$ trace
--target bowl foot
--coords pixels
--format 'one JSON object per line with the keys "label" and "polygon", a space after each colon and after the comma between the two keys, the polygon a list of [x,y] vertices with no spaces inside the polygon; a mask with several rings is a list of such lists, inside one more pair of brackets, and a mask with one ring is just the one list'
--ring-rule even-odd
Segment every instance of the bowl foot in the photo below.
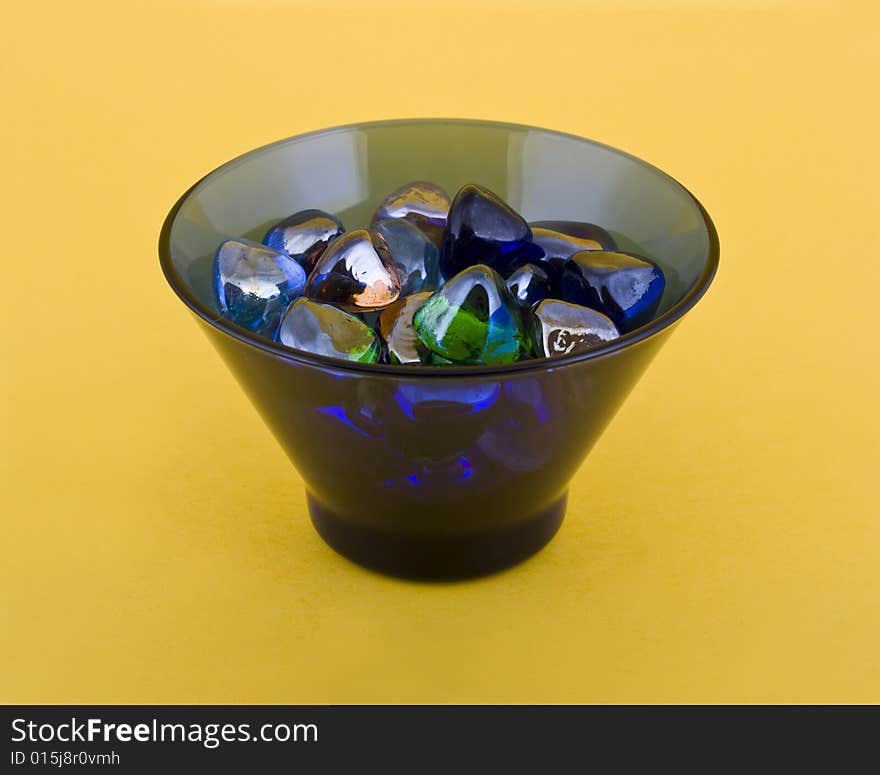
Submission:
{"label": "bowl foot", "polygon": [[528,519],[488,533],[456,536],[420,536],[390,533],[351,522],[333,512],[307,493],[307,500],[312,522],[320,536],[338,553],[359,564],[382,573],[406,578],[439,581],[471,578],[499,571],[523,561],[546,545],[559,529],[564,516],[567,497],[566,493],[546,509]]}

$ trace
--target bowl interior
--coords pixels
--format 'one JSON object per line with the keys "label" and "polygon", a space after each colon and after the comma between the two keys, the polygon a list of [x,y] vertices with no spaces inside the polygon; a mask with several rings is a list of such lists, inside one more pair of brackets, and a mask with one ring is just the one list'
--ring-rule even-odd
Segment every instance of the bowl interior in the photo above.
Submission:
{"label": "bowl interior", "polygon": [[452,195],[465,183],[476,182],[496,192],[529,221],[548,219],[586,221],[601,225],[616,237],[621,247],[657,260],[668,279],[658,314],[662,314],[707,283],[713,261],[713,230],[696,201],[680,184],[661,171],[625,153],[585,139],[532,127],[463,120],[426,119],[382,122],[343,127],[295,137],[246,153],[204,177],[181,201],[168,230],[169,275],[191,299],[197,312],[210,320],[218,319],[211,286],[211,261],[217,245],[226,238],[245,236],[259,241],[269,226],[297,210],[316,207],[338,215],[348,229],[368,224],[373,210],[390,191],[409,180],[423,179],[438,183]]}

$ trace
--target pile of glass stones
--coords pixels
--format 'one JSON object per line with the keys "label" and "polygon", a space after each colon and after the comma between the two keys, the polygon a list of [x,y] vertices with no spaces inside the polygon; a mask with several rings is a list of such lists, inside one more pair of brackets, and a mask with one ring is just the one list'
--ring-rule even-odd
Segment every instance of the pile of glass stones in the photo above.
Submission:
{"label": "pile of glass stones", "polygon": [[650,259],[619,250],[613,237],[601,227],[585,222],[545,221],[529,223],[490,190],[475,184],[464,185],[452,200],[440,186],[418,180],[396,189],[377,207],[369,227],[349,230],[333,215],[314,208],[295,213],[269,229],[261,244],[245,239],[228,239],[218,247],[214,262],[214,288],[219,312],[233,323],[291,348],[350,361],[412,365],[503,365],[530,358],[555,357],[588,350],[647,323],[655,315],[666,283],[661,269]]}

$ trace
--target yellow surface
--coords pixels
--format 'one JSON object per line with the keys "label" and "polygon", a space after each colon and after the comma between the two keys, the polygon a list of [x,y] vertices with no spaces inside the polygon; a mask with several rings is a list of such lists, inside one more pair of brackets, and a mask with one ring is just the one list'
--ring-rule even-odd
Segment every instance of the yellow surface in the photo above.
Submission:
{"label": "yellow surface", "polygon": [[[2,561],[0,569],[0,701],[33,702],[861,702],[880,701],[880,511],[878,499],[878,247],[880,13],[844,3],[560,3],[557,8],[402,4],[393,10],[350,10],[340,1],[313,11],[285,2],[19,3],[4,10],[1,211],[6,249],[2,277]],[[577,476],[566,524],[548,549],[513,571],[475,582],[434,586],[393,581],[352,566],[325,546],[307,523],[301,481],[159,272],[155,244],[165,211],[191,182],[231,156],[279,137],[360,119],[453,114],[531,123],[587,135],[628,150],[670,171],[701,198],[716,221],[722,242],[722,266],[713,289],[678,329]]]}

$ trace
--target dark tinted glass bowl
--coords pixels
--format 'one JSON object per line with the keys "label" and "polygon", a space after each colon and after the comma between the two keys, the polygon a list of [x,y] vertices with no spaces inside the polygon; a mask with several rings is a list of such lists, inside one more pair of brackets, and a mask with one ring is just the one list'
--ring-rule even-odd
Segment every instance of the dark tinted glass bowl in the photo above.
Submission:
{"label": "dark tinted glass bowl", "polygon": [[[552,537],[563,519],[569,480],[676,323],[707,290],[720,256],[715,230],[705,210],[687,190],[661,171],[625,153],[585,139],[533,127],[476,121],[427,119],[378,122],[342,127],[290,138],[242,155],[206,176],[183,195],[168,215],[160,237],[161,265],[170,285],[191,311],[302,475],[314,526],[329,544],[354,561],[393,574],[430,578],[459,578],[498,570],[531,555]],[[414,178],[434,181],[453,193],[465,183],[478,182],[502,196],[529,221],[546,219],[596,222],[612,232],[621,247],[651,257],[662,266],[668,280],[657,317],[647,325],[589,353],[498,367],[413,367],[343,363],[295,351],[257,337],[218,316],[212,297],[210,267],[214,250],[222,239],[244,235],[259,240],[269,225],[298,210],[317,207],[339,215],[348,229],[368,223],[373,209],[389,191]]]}

